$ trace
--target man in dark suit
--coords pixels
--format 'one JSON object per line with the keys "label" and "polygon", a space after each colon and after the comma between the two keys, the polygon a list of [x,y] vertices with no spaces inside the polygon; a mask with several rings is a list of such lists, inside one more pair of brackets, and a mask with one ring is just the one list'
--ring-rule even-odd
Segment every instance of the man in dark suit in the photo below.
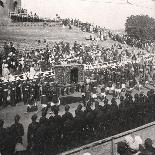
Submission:
{"label": "man in dark suit", "polygon": [[24,134],[24,129],[23,125],[18,121],[20,121],[20,117],[21,116],[17,115],[15,117],[15,122],[11,127],[12,135],[14,139],[12,143],[14,143],[14,147],[15,145],[14,149],[16,147],[17,143],[23,144],[22,143],[22,137]]}
{"label": "man in dark suit", "polygon": [[27,149],[30,153],[32,149],[33,150],[34,136],[39,126],[39,123],[35,120],[37,120],[37,116],[35,113],[31,118],[32,122],[30,123],[28,127],[27,138],[28,145]]}

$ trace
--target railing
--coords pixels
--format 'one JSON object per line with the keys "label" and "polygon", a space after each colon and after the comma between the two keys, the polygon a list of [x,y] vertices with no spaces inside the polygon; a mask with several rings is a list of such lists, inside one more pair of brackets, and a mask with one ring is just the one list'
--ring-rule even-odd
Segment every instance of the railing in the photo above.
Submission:
{"label": "railing", "polygon": [[138,135],[142,137],[143,143],[145,139],[150,138],[154,141],[155,141],[155,122],[153,122],[148,124],[147,124],[140,127],[136,128],[132,130],[127,131],[116,135],[102,140],[97,141],[81,147],[65,152],[64,152],[59,155],[83,155],[81,154],[88,152],[92,154],[90,155],[117,155],[117,146],[118,142],[122,141],[126,135],[132,134],[133,135]]}

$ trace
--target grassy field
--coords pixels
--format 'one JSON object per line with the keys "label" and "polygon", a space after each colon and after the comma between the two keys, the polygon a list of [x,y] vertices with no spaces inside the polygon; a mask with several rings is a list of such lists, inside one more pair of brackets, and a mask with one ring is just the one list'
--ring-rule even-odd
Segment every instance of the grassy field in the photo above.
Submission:
{"label": "grassy field", "polygon": [[28,27],[20,26],[17,27],[14,26],[10,27],[0,27],[0,40],[8,40],[21,42],[22,41],[27,41],[27,42],[39,40],[47,39],[49,41],[53,41],[51,42],[64,40],[67,41],[75,41],[85,42],[85,37],[90,35],[88,34],[90,33],[83,32],[76,28],[73,29],[75,30],[70,30],[66,27],[67,28],[57,27],[41,27],[43,26],[36,27],[32,26]]}
{"label": "grassy field", "polygon": [[[82,32],[79,28],[73,27],[72,31],[67,28],[69,27],[63,28],[62,27],[62,26],[51,27],[35,26],[28,26],[30,27],[22,26],[16,26],[2,27],[1,25],[0,30],[0,49],[2,50],[3,45],[4,41],[10,41],[14,42],[14,43],[17,48],[22,47],[24,48],[26,45],[26,43],[29,47],[31,45],[36,47],[37,49],[37,40],[41,40],[42,42],[45,38],[46,39],[48,43],[56,42],[60,41],[64,41],[72,43],[75,41],[76,41],[82,44],[82,43],[87,44],[92,44],[92,41],[87,40],[84,38],[88,38],[90,35],[94,35],[96,34],[91,34],[86,32]],[[108,47],[117,42],[115,42],[111,40],[106,40],[108,41],[99,41],[99,44]]]}

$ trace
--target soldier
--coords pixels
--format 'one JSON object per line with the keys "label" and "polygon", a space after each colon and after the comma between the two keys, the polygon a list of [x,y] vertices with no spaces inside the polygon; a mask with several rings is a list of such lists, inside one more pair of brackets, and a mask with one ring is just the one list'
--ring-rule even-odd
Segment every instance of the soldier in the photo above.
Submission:
{"label": "soldier", "polygon": [[3,104],[3,95],[2,97],[3,93],[3,88],[1,80],[0,82],[0,108]]}
{"label": "soldier", "polygon": [[103,109],[104,117],[104,123],[105,129],[106,133],[105,131],[105,136],[108,137],[109,135],[109,131],[110,133],[109,129],[110,131],[110,122],[111,124],[110,119],[110,115],[111,113],[110,112],[111,106],[108,102],[110,101],[105,97],[104,101],[104,105],[102,111]]}
{"label": "soldier", "polygon": [[119,109],[119,121],[118,130],[121,132],[125,131],[125,121],[126,123],[125,116],[126,112],[125,109],[126,111],[125,102],[124,96],[120,96],[120,100]]}
{"label": "soldier", "polygon": [[39,124],[42,119],[44,120],[44,123],[48,124],[48,119],[46,117],[47,113],[46,109],[45,111],[42,111],[42,115],[39,121]]}
{"label": "soldier", "polygon": [[27,149],[30,153],[32,150],[32,153],[34,148],[33,147],[34,140],[34,136],[39,126],[39,124],[40,123],[36,122],[37,119],[37,115],[35,114],[31,117],[32,123],[29,124],[27,134],[27,140],[28,144]]}
{"label": "soldier", "polygon": [[84,122],[85,115],[83,111],[82,110],[82,106],[80,103],[75,111],[75,115],[74,119],[75,125],[75,139],[77,143],[81,143],[82,141],[82,139],[84,135],[82,134],[84,134],[83,129],[84,131],[84,126],[85,120]]}
{"label": "soldier", "polygon": [[16,55],[17,53],[16,49],[14,48],[16,47],[14,47],[12,42],[10,42],[10,54],[11,52]]}
{"label": "soldier", "polygon": [[40,86],[38,82],[36,81],[34,88],[35,93],[34,97],[35,95],[35,100],[38,101],[39,100],[40,92]]}
{"label": "soldier", "polygon": [[[118,131],[117,132],[118,126],[118,122],[117,124],[118,120],[118,106],[115,98],[112,98],[111,101],[112,105],[111,103],[110,113],[111,113],[110,117],[111,127],[111,134],[113,135],[117,133]],[[116,117],[113,117],[114,116]]]}
{"label": "soldier", "polygon": [[33,142],[34,142],[32,150],[34,155],[43,155],[45,152],[46,148],[45,144],[47,136],[46,138],[47,126],[46,118],[44,117],[43,116],[41,120],[40,118],[39,126],[34,135],[34,137]]}
{"label": "soldier", "polygon": [[69,112],[70,107],[71,106],[67,105],[65,107],[65,114],[62,115],[62,118],[63,122],[64,122],[69,119],[73,120],[73,116],[72,113]]}
{"label": "soldier", "polygon": [[54,120],[56,133],[55,136],[56,136],[55,139],[55,144],[54,145],[56,146],[56,150],[57,152],[60,148],[61,142],[61,137],[63,130],[62,132],[63,127],[62,129],[63,125],[63,122],[61,117],[58,113],[59,109],[57,108],[55,108],[54,111],[54,119],[53,117]]}
{"label": "soldier", "polygon": [[139,109],[141,113],[142,123],[143,125],[145,123],[145,119],[144,118],[145,114],[146,106],[147,99],[143,92],[140,92],[139,97],[139,101],[140,105]]}
{"label": "soldier", "polygon": [[85,128],[85,132],[87,133],[85,133],[88,138],[92,138],[93,135],[94,125],[92,122],[94,121],[95,116],[91,107],[91,103],[89,102],[88,101],[86,108],[84,112],[85,114],[85,126],[86,124]]}
{"label": "soldier", "polygon": [[66,114],[62,115],[63,125],[63,141],[64,147],[68,147],[65,149],[68,149],[72,143],[73,141],[74,135],[73,131],[74,133],[74,121],[73,116],[69,111],[70,108],[69,105],[66,105],[65,108],[65,113]]}
{"label": "soldier", "polygon": [[95,118],[93,123],[94,125],[95,135],[97,139],[101,138],[103,136],[104,126],[104,114],[102,110],[102,106],[99,105],[99,102],[96,101],[95,104],[95,109],[93,110],[94,116]]}
{"label": "soldier", "polygon": [[0,154],[2,154],[3,155],[3,154],[5,151],[5,137],[6,139],[5,135],[6,137],[6,132],[4,126],[3,128],[4,124],[4,121],[2,120],[0,120]]}
{"label": "soldier", "polygon": [[3,100],[3,106],[7,106],[8,104],[7,98],[8,96],[8,87],[7,83],[4,82],[3,85],[3,94],[2,92],[3,96],[2,94]]}
{"label": "soldier", "polygon": [[14,84],[15,83],[12,83],[10,95],[10,103],[13,107],[14,106],[16,105],[16,100],[17,102],[16,97],[16,88]]}
{"label": "soldier", "polygon": [[30,94],[29,89],[30,89],[29,84],[25,81],[23,84],[22,90],[23,88],[22,93],[23,91],[23,98],[24,104],[28,104],[28,99],[30,98]]}
{"label": "soldier", "polygon": [[19,80],[18,80],[16,84],[16,101],[17,103],[21,102],[21,92],[22,94],[21,89],[21,84]]}
{"label": "soldier", "polygon": [[21,143],[22,145],[22,137],[24,134],[24,130],[23,125],[19,122],[20,118],[19,114],[18,116],[17,114],[15,117],[15,122],[11,127],[12,135],[14,139],[12,142],[14,145],[14,149],[18,143]]}
{"label": "soldier", "polygon": [[55,140],[56,138],[56,127],[54,121],[54,117],[52,116],[49,117],[49,122],[47,128],[46,136],[47,136],[46,146],[46,150],[45,154],[48,155],[55,155],[56,153],[56,148],[55,150],[56,146]]}
{"label": "soldier", "polygon": [[14,153],[15,148],[13,147],[15,147],[13,142],[14,140],[13,134],[11,128],[9,127],[5,129],[5,133],[3,133],[5,137],[4,136],[3,142],[4,140],[4,148],[2,153],[0,154],[5,155],[13,155]]}

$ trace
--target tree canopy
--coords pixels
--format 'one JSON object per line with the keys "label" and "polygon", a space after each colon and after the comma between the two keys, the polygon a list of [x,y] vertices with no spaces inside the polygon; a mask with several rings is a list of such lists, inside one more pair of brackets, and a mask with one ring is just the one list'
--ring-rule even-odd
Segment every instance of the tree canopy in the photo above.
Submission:
{"label": "tree canopy", "polygon": [[125,30],[129,36],[130,36],[136,39],[140,39],[145,41],[146,40],[154,40],[155,38],[155,19],[151,17],[150,17],[147,15],[135,15],[137,16],[132,15],[131,16],[127,18],[125,25]]}

